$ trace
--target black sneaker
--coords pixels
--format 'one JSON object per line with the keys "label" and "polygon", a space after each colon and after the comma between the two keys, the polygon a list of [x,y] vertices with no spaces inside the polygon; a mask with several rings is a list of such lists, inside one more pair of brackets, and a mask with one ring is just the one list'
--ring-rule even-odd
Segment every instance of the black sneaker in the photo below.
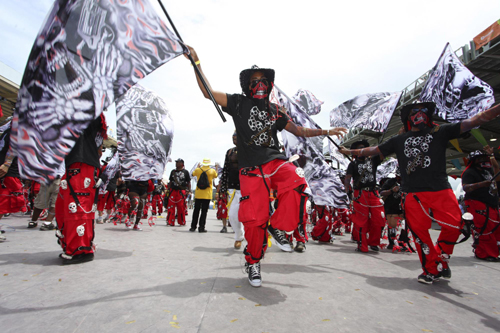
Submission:
{"label": "black sneaker", "polygon": [[297,242],[297,243],[294,249],[295,252],[299,252],[301,253],[305,251],[306,249],[305,244],[302,242]]}
{"label": "black sneaker", "polygon": [[248,272],[248,278],[249,282],[252,287],[260,287],[262,283],[262,281],[260,269],[260,262],[253,264],[245,263],[246,269],[247,274]]}
{"label": "black sneaker", "polygon": [[268,228],[268,232],[272,235],[275,240],[276,245],[283,251],[288,252],[292,252],[293,250],[288,240],[286,239],[285,234],[286,234],[284,231],[276,229],[269,225]]}
{"label": "black sneaker", "polygon": [[437,280],[437,276],[436,276],[432,274],[427,274],[423,273],[418,276],[418,282],[426,284],[431,284],[435,281]]}
{"label": "black sneaker", "polygon": [[446,279],[451,279],[451,270],[448,266],[447,268],[443,268],[441,272],[439,272],[438,277]]}
{"label": "black sneaker", "polygon": [[92,261],[94,258],[94,254],[92,253],[84,253],[82,254],[75,255],[70,259],[65,259],[63,256],[63,265],[77,264]]}
{"label": "black sneaker", "polygon": [[38,225],[39,224],[35,221],[29,221],[28,226],[28,228],[36,228]]}
{"label": "black sneaker", "polygon": [[227,227],[223,227],[220,232],[221,233],[227,233]]}
{"label": "black sneaker", "polygon": [[393,244],[389,244],[386,248],[386,249],[391,250],[393,249],[394,245]]}
{"label": "black sneaker", "polygon": [[199,233],[207,233],[207,230],[205,229],[199,229]]}
{"label": "black sneaker", "polygon": [[372,251],[379,252],[380,250],[381,249],[377,246],[369,246],[369,247]]}
{"label": "black sneaker", "polygon": [[50,223],[50,224],[43,223],[41,227],[40,228],[41,231],[47,231],[54,230],[55,228],[54,224]]}
{"label": "black sneaker", "polygon": [[190,228],[189,231],[191,232],[195,232],[196,228]]}

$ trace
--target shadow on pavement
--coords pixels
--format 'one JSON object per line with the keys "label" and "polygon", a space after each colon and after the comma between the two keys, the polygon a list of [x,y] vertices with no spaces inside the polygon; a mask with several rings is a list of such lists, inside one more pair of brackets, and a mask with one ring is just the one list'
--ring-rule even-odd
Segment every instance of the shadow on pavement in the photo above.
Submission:
{"label": "shadow on pavement", "polygon": [[[50,251],[52,252],[47,252],[27,253],[29,252],[16,253],[0,254],[0,265],[19,264],[35,265],[46,266],[56,266],[61,265],[61,260],[59,257],[60,251]],[[95,260],[104,260],[122,258],[131,256],[132,252],[117,251],[113,250],[102,249],[98,249],[97,254],[96,252]]]}
{"label": "shadow on pavement", "polygon": [[[254,288],[249,285],[246,276],[241,278],[220,278],[194,279],[151,287],[129,290],[91,299],[71,302],[55,306],[39,307],[30,307],[11,309],[0,307],[0,316],[18,313],[27,313],[51,310],[59,310],[71,308],[77,308],[97,303],[114,302],[119,302],[125,298],[129,300],[134,299],[154,297],[161,295],[178,298],[189,298],[205,294],[211,294],[234,293],[239,294],[243,297],[262,306],[266,306],[275,305],[286,301],[287,296],[274,288],[263,286],[259,288]],[[296,285],[282,284],[275,283],[276,285],[292,287],[301,287]]]}

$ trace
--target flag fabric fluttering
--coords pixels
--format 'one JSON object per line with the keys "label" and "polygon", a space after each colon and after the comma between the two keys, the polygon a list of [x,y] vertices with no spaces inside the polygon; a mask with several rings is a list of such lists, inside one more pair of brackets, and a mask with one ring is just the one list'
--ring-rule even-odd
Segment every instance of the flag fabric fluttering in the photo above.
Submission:
{"label": "flag fabric fluttering", "polygon": [[[328,141],[328,147],[331,159],[334,161],[338,162],[340,168],[343,169],[347,169],[348,166],[350,162],[348,158],[340,152],[338,148],[332,142]],[[341,139],[337,138],[332,138],[339,146],[341,143]]]}
{"label": "flag fabric fluttering", "polygon": [[64,0],[56,0],[37,37],[30,54],[19,91],[17,105],[13,121],[12,148],[18,153],[21,176],[45,183],[54,178],[56,169],[70,152],[79,136],[95,118],[115,100],[140,80],[158,67],[183,53],[184,47],[158,16],[148,0],[134,1]]}
{"label": "flag fabric fluttering", "polygon": [[376,178],[377,182],[380,182],[384,178],[395,178],[398,172],[397,171],[399,167],[398,160],[392,157],[382,163],[377,167]]}
{"label": "flag fabric fluttering", "polygon": [[419,97],[422,102],[434,102],[436,105],[436,114],[446,121],[454,123],[470,118],[479,113],[491,107],[494,102],[493,89],[486,83],[472,74],[452,50],[448,42],[439,59],[429,75],[429,77],[425,84]]}
{"label": "flag fabric fluttering", "polygon": [[124,95],[117,100],[117,135],[120,166],[123,180],[145,181],[152,179],[162,179],[165,167],[171,153],[174,131],[174,125],[172,117],[163,100],[154,93],[147,90],[139,85],[135,85]]}
{"label": "flag fabric fluttering", "polygon": [[[281,131],[282,137],[287,157],[296,154],[300,156],[298,162],[301,168],[303,168],[306,180],[311,190],[314,202],[317,205],[331,206],[341,208],[347,208],[349,200],[343,188],[343,184],[338,176],[330,166],[326,162],[323,153],[323,136],[308,138],[297,137],[286,131]],[[318,125],[310,118],[309,114],[317,114],[315,110],[322,104],[310,92],[303,90],[299,90],[297,94],[290,99],[281,90],[275,86],[274,96],[273,101],[279,104],[287,109],[289,115],[298,126],[302,126],[310,128],[318,128]]]}
{"label": "flag fabric fluttering", "polygon": [[105,168],[104,173],[107,177],[107,181],[102,184],[99,189],[99,194],[102,194],[101,195],[106,193],[106,189],[111,179],[115,177],[116,173],[119,171],[120,167],[118,156],[120,155],[116,152],[115,152],[109,161]]}
{"label": "flag fabric fluttering", "polygon": [[370,94],[360,95],[352,99],[347,101],[335,108],[330,113],[330,127],[345,127],[349,129],[358,128],[370,130],[378,132],[384,132],[388,125],[401,96],[402,91],[390,93],[386,92],[374,93]]}

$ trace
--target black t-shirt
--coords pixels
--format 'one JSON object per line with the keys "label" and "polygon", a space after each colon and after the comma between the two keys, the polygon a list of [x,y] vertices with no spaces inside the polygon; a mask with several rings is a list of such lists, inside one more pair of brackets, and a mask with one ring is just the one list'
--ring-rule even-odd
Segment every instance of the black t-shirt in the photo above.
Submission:
{"label": "black t-shirt", "polygon": [[[384,200],[384,208],[387,214],[399,214],[402,212],[400,207],[401,197],[401,187],[400,190],[396,192],[391,192]],[[382,186],[381,191],[390,190],[395,186],[399,185],[396,178],[391,178],[386,180]]]}
{"label": "black t-shirt", "polygon": [[[470,192],[466,192],[465,196],[465,200],[476,200],[486,204],[491,207],[498,208],[499,204],[499,199],[497,183],[493,181],[490,187],[482,187]],[[487,180],[491,180],[493,176],[492,170],[482,170],[480,171],[476,168],[472,166],[465,170],[462,176],[462,184],[472,184],[481,182]]]}
{"label": "black t-shirt", "polygon": [[173,169],[175,170],[172,170],[169,178],[170,184],[171,189],[176,190],[186,190],[191,179],[188,171],[184,169],[180,170],[179,170]]}
{"label": "black t-shirt", "polygon": [[379,156],[375,156],[370,158],[365,158],[365,160],[361,161],[358,159],[352,161],[349,165],[347,169],[346,174],[352,175],[353,181],[353,187],[356,191],[356,189],[368,188],[372,191],[376,185],[376,173],[378,165],[382,162]]}
{"label": "black t-shirt", "polygon": [[385,156],[395,153],[397,157],[401,172],[402,184],[402,191],[408,193],[413,192],[434,191],[438,191],[451,188],[447,178],[446,167],[446,150],[448,141],[460,136],[460,123],[442,125],[437,128],[416,132],[410,131],[397,136],[393,137],[379,146],[381,153]]}
{"label": "black t-shirt", "polygon": [[153,191],[153,195],[161,195],[165,189],[163,185],[164,184],[155,184],[154,190]]}
{"label": "black t-shirt", "polygon": [[91,122],[87,129],[82,134],[76,142],[76,144],[68,155],[65,160],[66,166],[68,167],[77,162],[84,163],[100,169],[100,158],[98,154],[98,148],[103,144],[103,138],[101,134],[102,126],[101,117],[99,117]]}
{"label": "black t-shirt", "polygon": [[291,119],[286,114],[279,112],[276,104],[270,104],[269,111],[260,111],[265,108],[257,106],[263,101],[258,101],[244,96],[240,94],[227,94],[227,106],[222,109],[232,117],[236,128],[237,136],[238,162],[239,168],[249,167],[261,165],[273,160],[278,159],[287,160],[286,156],[279,151],[279,142],[277,136],[277,131],[283,130]]}
{"label": "black t-shirt", "polygon": [[[0,137],[0,165],[2,165],[5,161],[6,156],[9,149],[10,144],[10,140],[11,128],[9,127]],[[18,159],[16,156],[12,161],[12,163],[8,170],[7,175],[6,173],[5,177],[20,177],[18,165]]]}

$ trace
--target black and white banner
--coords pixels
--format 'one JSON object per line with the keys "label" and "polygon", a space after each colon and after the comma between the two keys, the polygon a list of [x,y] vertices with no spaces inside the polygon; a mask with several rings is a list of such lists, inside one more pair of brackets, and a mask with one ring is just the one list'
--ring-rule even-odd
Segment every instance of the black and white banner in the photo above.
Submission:
{"label": "black and white banner", "polygon": [[54,178],[56,169],[70,152],[79,136],[102,111],[141,79],[163,64],[183,53],[183,47],[158,16],[147,0],[134,1],[66,0],[56,0],[37,37],[30,54],[19,91],[16,111],[13,119],[12,146],[18,152],[21,176],[45,183]]}
{"label": "black and white banner", "polygon": [[116,152],[106,166],[104,173],[107,177],[107,181],[100,186],[99,190],[99,194],[105,194],[108,185],[110,180],[115,177],[116,173],[119,171],[120,167],[119,159],[118,158],[119,154]]}
{"label": "black and white banner", "polygon": [[330,127],[359,128],[380,132],[384,132],[388,125],[401,96],[402,92],[395,92],[393,93],[385,92],[361,95],[347,101],[335,108],[330,113]]}
{"label": "black and white banner", "polygon": [[470,118],[480,112],[489,109],[494,102],[493,89],[486,83],[472,74],[469,70],[460,60],[452,50],[448,42],[445,47],[437,63],[429,75],[429,77],[420,95],[420,100],[424,102],[434,102],[436,105],[436,114],[445,120],[452,123],[461,121]]}
{"label": "black and white banner", "polygon": [[[348,198],[343,189],[343,185],[339,178],[334,171],[326,162],[323,153],[323,136],[310,138],[297,137],[286,131],[281,132],[287,156],[297,154],[301,157],[298,161],[300,166],[304,169],[305,177],[311,190],[315,204],[320,205],[342,208],[347,208]],[[318,114],[317,108],[321,106],[322,102],[318,101],[310,92],[303,90],[299,90],[295,96],[290,99],[280,90],[275,86],[275,92],[276,102],[287,109],[290,116],[295,124],[305,127],[314,128],[318,127],[308,114]]]}
{"label": "black and white banner", "polygon": [[376,179],[379,184],[381,180],[385,178],[395,178],[396,176],[399,165],[398,164],[398,160],[392,157],[382,163],[377,167],[376,178]]}
{"label": "black and white banner", "polygon": [[117,130],[118,150],[122,175],[123,180],[145,181],[151,179],[162,179],[165,167],[171,153],[174,131],[174,125],[172,117],[163,100],[154,93],[146,90],[141,85],[137,85],[128,90],[126,94],[117,100]]}

